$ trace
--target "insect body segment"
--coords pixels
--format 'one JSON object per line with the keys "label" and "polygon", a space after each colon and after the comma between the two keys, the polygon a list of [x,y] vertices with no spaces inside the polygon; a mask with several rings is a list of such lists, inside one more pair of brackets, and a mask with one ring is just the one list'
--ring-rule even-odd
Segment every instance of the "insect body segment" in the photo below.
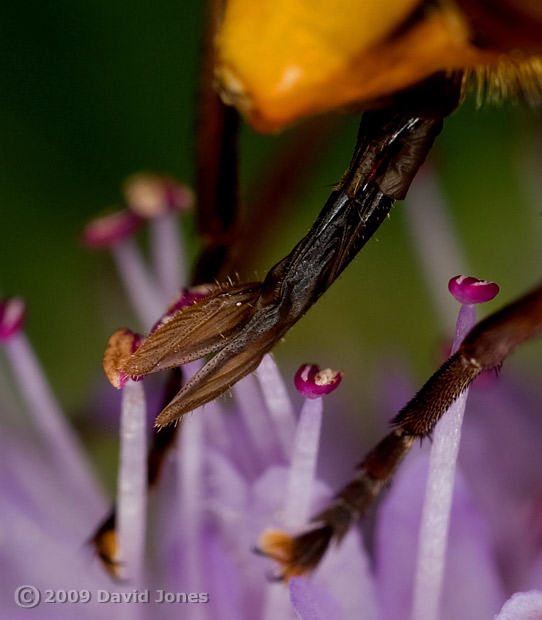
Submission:
{"label": "insect body segment", "polygon": [[516,91],[541,90],[529,76],[534,70],[540,82],[540,65],[530,61],[542,52],[542,16],[526,2],[471,0],[394,0],[384,4],[368,0],[338,0],[331,5],[323,0],[229,0],[226,4],[223,22],[217,38],[217,63],[215,73],[224,100],[237,106],[259,131],[274,131],[305,117],[346,106],[361,106],[365,109],[377,109],[383,99],[424,80],[439,71],[462,70],[474,75],[481,70],[480,76],[498,89],[503,73],[514,82],[513,73],[517,75]]}

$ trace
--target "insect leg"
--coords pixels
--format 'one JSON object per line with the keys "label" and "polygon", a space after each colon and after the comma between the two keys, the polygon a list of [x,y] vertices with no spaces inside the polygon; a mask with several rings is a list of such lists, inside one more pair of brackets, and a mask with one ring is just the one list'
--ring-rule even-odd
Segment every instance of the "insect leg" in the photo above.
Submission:
{"label": "insect leg", "polygon": [[[172,423],[182,415],[222,394],[237,381],[257,367],[262,358],[311,307],[343,271],[385,219],[396,199],[404,197],[413,178],[425,159],[443,125],[443,112],[418,116],[411,110],[405,112],[394,109],[368,113],[363,116],[353,157],[345,175],[331,195],[311,229],[289,254],[272,268],[237,328],[233,321],[239,320],[233,314],[222,346],[215,348],[216,354],[180,392],[156,421],[161,426]],[[147,374],[144,370],[159,349],[166,351],[162,357],[182,356],[182,351],[168,352],[169,340],[163,337],[166,330],[171,334],[188,315],[181,314],[153,333],[128,361],[123,369],[129,376]],[[194,304],[192,312],[204,313],[208,304],[213,303],[212,299]],[[198,340],[190,343],[193,349],[198,350]],[[212,331],[214,325],[210,321],[206,331]],[[210,351],[202,349],[201,357]]]}
{"label": "insect leg", "polygon": [[363,516],[392,477],[397,468],[416,440],[429,436],[437,423],[450,406],[481,372],[499,367],[514,348],[532,338],[542,330],[542,285],[526,295],[478,323],[465,338],[456,353],[442,365],[392,421],[395,429],[382,440],[365,458],[358,467],[352,480],[338,492],[327,508],[313,517],[312,521],[320,525],[294,537],[282,532],[270,530],[263,533],[260,540],[260,551],[276,560],[281,567],[280,577],[285,579],[314,570],[324,555],[332,539],[340,542],[355,519]]}

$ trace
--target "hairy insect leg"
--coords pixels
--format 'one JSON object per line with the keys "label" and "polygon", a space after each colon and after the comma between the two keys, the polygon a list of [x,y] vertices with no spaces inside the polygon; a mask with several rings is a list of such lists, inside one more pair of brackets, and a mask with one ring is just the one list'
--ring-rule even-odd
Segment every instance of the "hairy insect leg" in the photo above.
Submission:
{"label": "hairy insect leg", "polygon": [[259,542],[259,551],[277,561],[280,568],[280,578],[286,579],[315,570],[332,541],[340,542],[355,519],[362,517],[378,497],[416,440],[428,437],[442,416],[459,396],[481,372],[500,367],[508,355],[518,346],[537,335],[542,329],[542,285],[519,299],[481,321],[468,333],[456,353],[438,369],[392,421],[396,428],[371,451],[359,465],[353,478],[334,498],[329,505],[311,520],[319,525],[295,536],[272,530],[264,531]]}
{"label": "hairy insect leg", "polygon": [[353,478],[344,488],[340,490],[329,505],[310,520],[320,525],[294,537],[280,531],[268,530],[263,532],[258,542],[259,551],[277,561],[280,567],[279,577],[286,580],[294,576],[301,575],[314,570],[322,559],[332,540],[341,541],[355,520],[363,516],[379,495],[382,489],[387,485],[393,474],[415,441],[415,437],[396,429],[389,434],[370,451],[359,465]]}

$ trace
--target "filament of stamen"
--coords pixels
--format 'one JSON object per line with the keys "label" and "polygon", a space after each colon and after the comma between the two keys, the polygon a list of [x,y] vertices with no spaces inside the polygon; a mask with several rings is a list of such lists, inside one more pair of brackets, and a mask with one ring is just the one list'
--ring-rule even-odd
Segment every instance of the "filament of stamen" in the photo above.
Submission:
{"label": "filament of stamen", "polygon": [[116,263],[118,272],[139,319],[145,328],[150,328],[163,313],[163,309],[166,305],[167,300],[155,283],[137,247],[132,239],[128,239],[114,245],[111,250]]}
{"label": "filament of stamen", "polygon": [[[177,436],[177,483],[179,487],[179,518],[182,525],[181,531],[183,554],[182,563],[187,582],[186,587],[194,591],[205,591],[205,584],[202,561],[203,557],[202,542],[202,511],[204,488],[204,427],[205,411],[200,407],[182,419],[180,431]],[[197,361],[183,366],[187,380],[194,375],[201,366],[201,362]],[[197,611],[193,617],[198,618],[203,611]]]}
{"label": "filament of stamen", "polygon": [[[448,532],[460,433],[468,391],[467,388],[447,411],[435,428],[431,453],[426,492],[419,535],[417,563],[414,585],[412,620],[436,620],[440,617],[439,610],[445,566]],[[465,336],[476,323],[476,314],[474,304],[461,306],[451,353],[455,353]]]}
{"label": "filament of stamen", "polygon": [[[205,580],[203,572],[202,528],[201,530],[204,486],[203,473],[204,445],[204,413],[200,407],[181,421],[182,427],[178,436],[177,469],[177,479],[180,487],[179,498],[179,522],[183,524],[181,530],[183,555],[181,559],[186,581],[186,587],[193,591],[205,591]],[[199,617],[199,610],[193,617]]]}
{"label": "filament of stamen", "polygon": [[292,451],[292,443],[295,430],[295,417],[293,407],[282,378],[274,361],[271,355],[267,354],[263,358],[257,371],[257,377],[260,384],[270,417],[273,426],[284,455],[289,459]]}
{"label": "filament of stamen", "polygon": [[20,331],[5,342],[4,346],[22,395],[35,425],[39,431],[51,456],[56,462],[59,473],[71,483],[71,491],[85,509],[91,520],[97,520],[106,508],[105,499],[83,455],[84,451],[77,437],[67,421],[44,375],[34,352],[24,333]]}
{"label": "filament of stamen", "polygon": [[[322,397],[305,400],[295,431],[292,448],[292,456],[286,484],[286,488],[283,506],[283,514],[281,526],[286,530],[295,530],[305,526],[310,515],[311,503],[314,486],[314,482],[322,418]],[[278,584],[269,584],[266,593],[263,616],[263,620],[273,620],[277,618],[286,618],[290,610],[290,603],[285,589]]]}
{"label": "filament of stamen", "polygon": [[252,375],[248,375],[236,384],[233,388],[237,406],[245,424],[253,448],[257,456],[259,467],[263,463],[270,462],[276,450],[276,438],[269,420],[265,414],[265,408],[262,397],[255,379]]}
{"label": "filament of stamen", "polygon": [[295,530],[304,526],[309,518],[319,445],[319,441],[322,418],[322,397],[314,399],[306,399],[303,406],[297,426],[294,441],[293,451],[286,489],[284,505],[284,529],[289,530]]}
{"label": "filament of stamen", "polygon": [[186,271],[186,259],[182,234],[179,228],[178,217],[177,213],[167,212],[150,220],[151,248],[153,263],[162,292],[166,300],[172,299],[183,283],[189,282]]}
{"label": "filament of stamen", "polygon": [[143,581],[143,563],[145,542],[147,497],[146,426],[146,410],[145,397],[142,383],[129,380],[123,388],[122,396],[120,432],[121,437],[118,478],[117,503],[118,535],[120,556],[123,575],[137,588]]}

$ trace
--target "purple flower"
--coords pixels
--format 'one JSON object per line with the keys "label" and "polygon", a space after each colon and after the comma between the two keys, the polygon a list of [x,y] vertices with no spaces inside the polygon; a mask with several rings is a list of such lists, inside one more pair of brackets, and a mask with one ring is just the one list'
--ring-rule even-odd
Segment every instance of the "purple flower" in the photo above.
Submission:
{"label": "purple flower", "polygon": [[[285,384],[271,356],[265,356],[257,372],[234,385],[230,401],[213,402],[182,418],[176,441],[164,465],[159,485],[147,493],[147,401],[153,399],[153,385],[118,376],[119,356],[129,355],[139,343],[133,332],[121,330],[109,372],[122,390],[116,524],[118,536],[112,547],[118,581],[105,572],[88,541],[110,506],[88,465],[82,447],[55,400],[22,329],[23,315],[21,303],[5,302],[0,306],[0,333],[19,398],[3,408],[0,531],[3,588],[0,594],[0,617],[16,618],[30,612],[17,606],[14,597],[19,586],[30,585],[40,591],[75,592],[69,596],[90,597],[89,603],[40,603],[39,618],[60,617],[59,605],[84,618],[150,617],[204,620],[232,619],[373,620],[430,619],[429,612],[444,620],[474,619],[525,620],[542,616],[542,458],[540,448],[540,401],[505,375],[492,385],[473,385],[466,404],[464,397],[453,406],[460,417],[468,409],[455,479],[453,475],[457,442],[450,442],[450,431],[435,432],[433,444],[444,451],[429,458],[429,441],[412,449],[379,508],[371,553],[367,551],[360,529],[352,528],[338,546],[333,544],[311,576],[293,576],[288,585],[273,581],[276,563],[253,552],[263,538],[301,532],[334,493],[316,474],[322,417],[333,414],[334,397],[326,392],[339,384],[340,374],[318,373],[313,366],[301,366],[296,382],[304,397],[301,407],[292,405],[293,378]],[[149,331],[158,319],[164,321],[184,303],[196,301],[206,290],[193,291],[170,304],[183,281],[181,234],[172,224],[179,215],[168,209],[146,224],[151,228],[150,261],[143,258],[134,239],[122,235],[112,243],[120,273],[143,328]],[[179,194],[152,184],[128,200],[155,204],[158,195],[167,204],[179,202]],[[456,334],[457,345],[474,320],[471,301],[461,311]],[[427,479],[434,479],[441,496],[435,507],[424,496]],[[186,379],[199,369],[196,361],[183,367]],[[25,605],[32,595],[20,591],[19,603]],[[398,386],[388,372],[388,392]],[[341,459],[341,446],[333,446],[337,458]],[[452,410],[447,416],[457,426]]]}
{"label": "purple flower", "polygon": [[[23,314],[9,309],[24,307],[16,300],[2,304],[3,345],[32,418],[29,432],[22,436],[16,419],[6,421],[8,434],[3,440],[7,464],[2,480],[5,509],[0,516],[0,526],[4,539],[2,559],[4,581],[2,607],[12,618],[24,613],[13,600],[19,585],[30,584],[44,595],[47,590],[90,592],[91,602],[80,605],[82,617],[117,617],[119,606],[98,600],[109,592],[141,599],[140,603],[127,603],[130,617],[176,616],[180,605],[185,618],[254,618],[295,616],[286,585],[268,579],[274,564],[253,552],[260,533],[268,527],[303,526],[311,513],[332,493],[315,475],[323,403],[322,398],[306,400],[298,422],[288,391],[271,357],[266,356],[255,376],[249,376],[233,388],[234,399],[226,409],[217,401],[183,419],[177,441],[166,464],[158,492],[147,498],[146,473],[147,428],[145,382],[133,382],[115,371],[117,355],[130,355],[141,339],[129,330],[119,330],[109,373],[122,391],[120,434],[121,438],[117,498],[117,537],[111,551],[118,563],[112,569],[123,580],[113,581],[100,564],[88,542],[94,530],[107,513],[108,503],[87,464],[86,456],[48,386],[43,373],[22,331]],[[359,533],[353,530],[340,548],[329,554],[314,581],[340,597],[356,584],[358,591],[349,604],[354,607],[374,599],[367,560]],[[164,279],[152,274],[164,262],[150,266],[124,232],[113,242],[113,251],[131,246],[118,261],[123,279],[143,322],[150,316],[148,295],[157,291],[160,305],[168,295]],[[198,289],[172,303],[169,312],[206,294]],[[192,596],[196,603],[161,603],[152,599]],[[175,262],[182,252],[178,247],[168,260]],[[196,371],[197,363],[186,366],[186,375]],[[43,610],[58,614],[58,603]],[[366,580],[366,587],[359,588],[359,577]],[[151,505],[147,527],[147,503]],[[343,564],[349,569],[336,571]]]}

